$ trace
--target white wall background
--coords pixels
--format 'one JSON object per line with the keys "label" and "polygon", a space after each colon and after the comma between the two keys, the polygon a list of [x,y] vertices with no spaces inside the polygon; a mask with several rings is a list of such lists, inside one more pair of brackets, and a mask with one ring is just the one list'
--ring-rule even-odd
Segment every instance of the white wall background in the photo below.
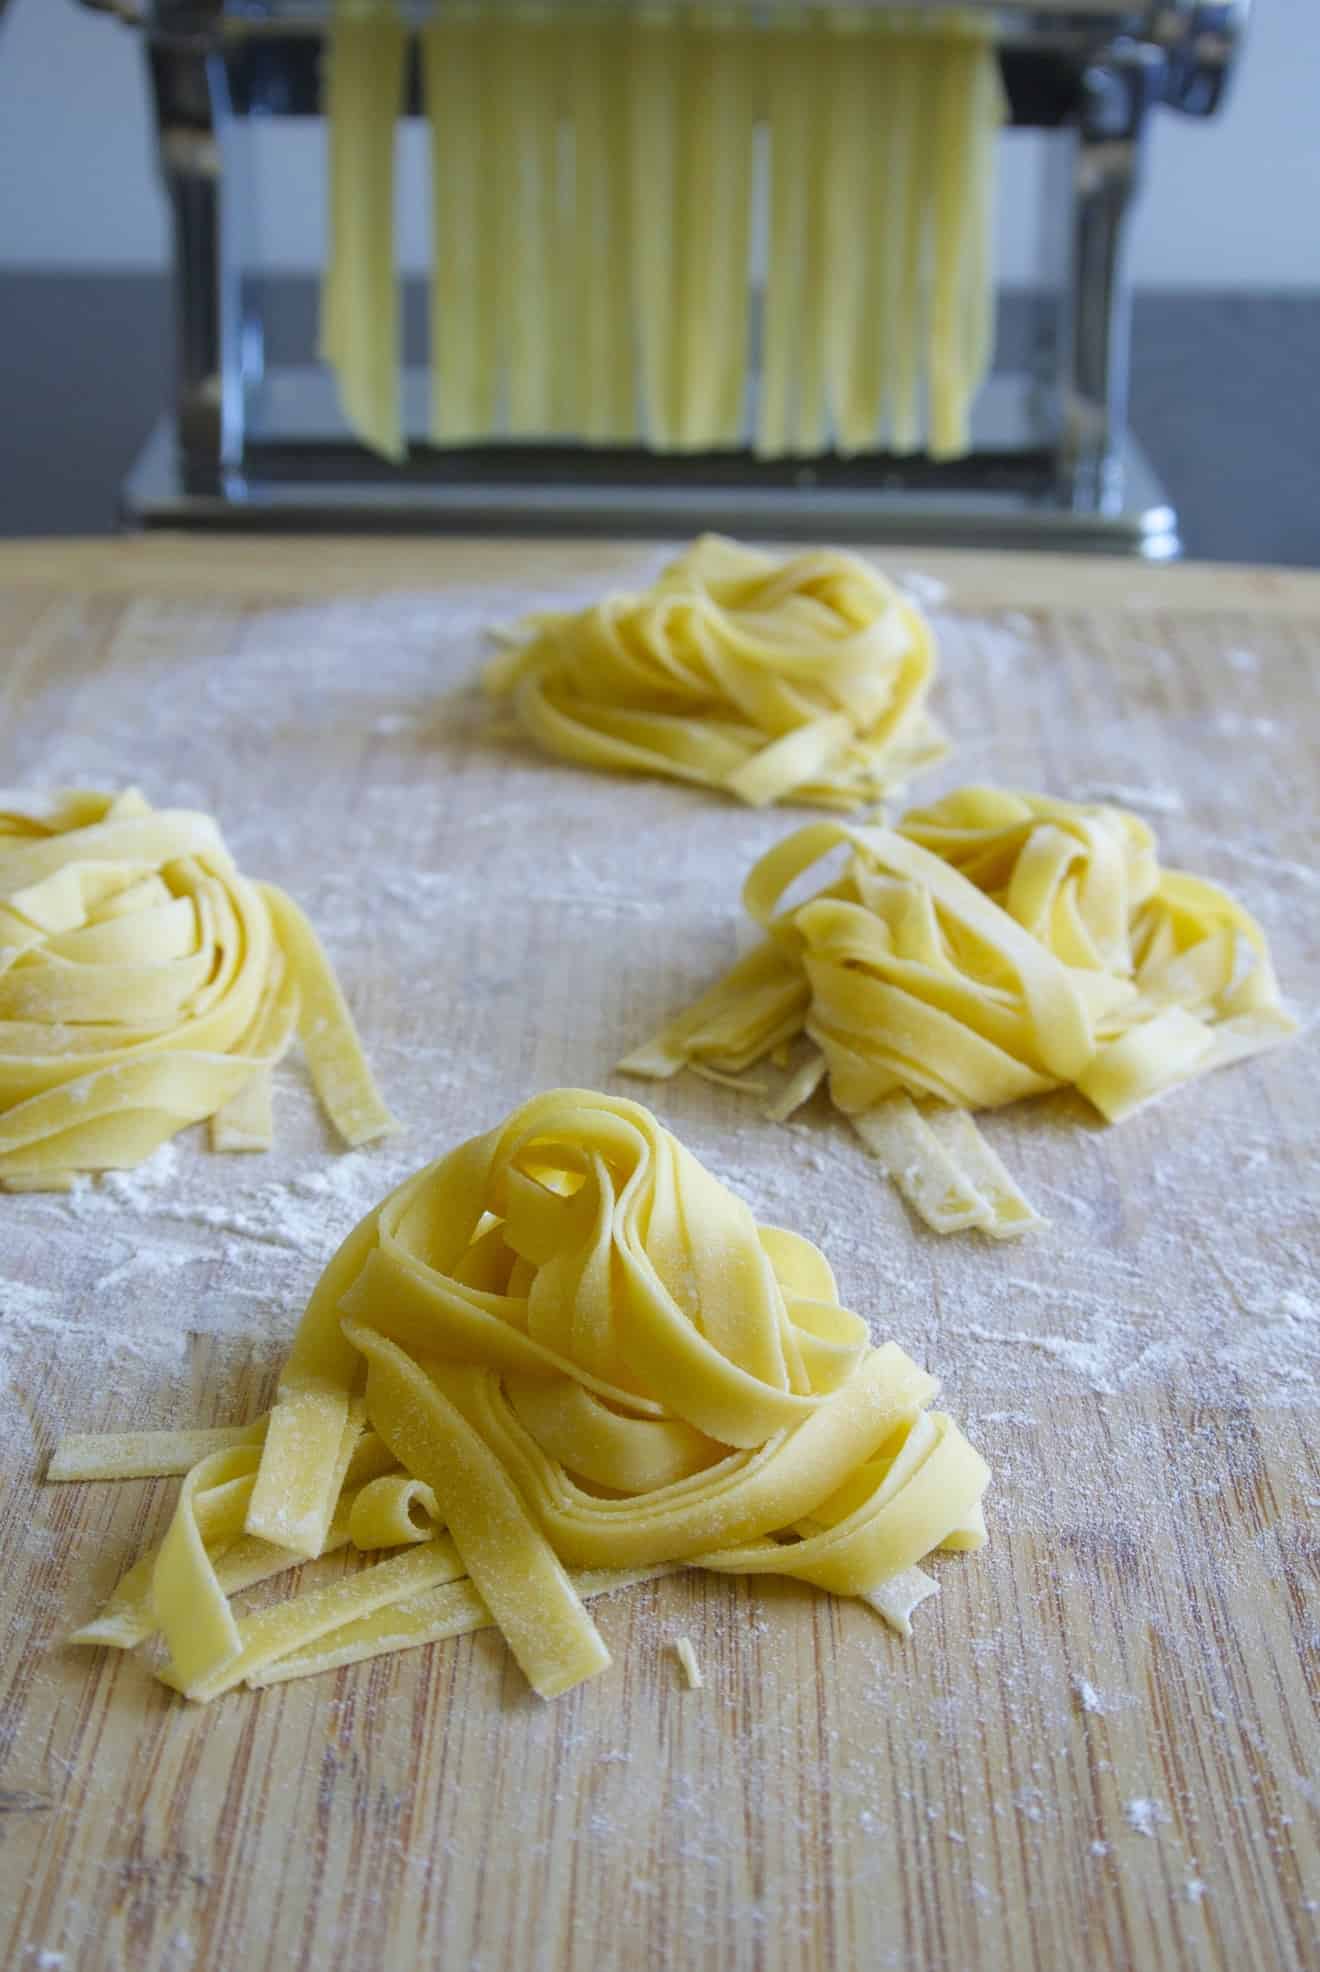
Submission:
{"label": "white wall background", "polygon": [[[132,32],[67,0],[13,0],[0,14],[0,268],[159,268],[167,254],[164,209],[155,176],[140,50]],[[1320,287],[1320,0],[1257,0],[1248,51],[1226,112],[1208,125],[1163,115],[1153,137],[1149,188],[1137,222],[1133,260],[1138,281],[1171,287]],[[261,260],[270,267],[311,268],[320,264],[323,219],[321,133],[315,124],[264,127],[260,139],[275,170],[263,178]],[[1021,132],[1007,140],[1001,177],[999,266],[1004,280],[1030,280],[1036,267],[1037,193],[1043,139]],[[400,190],[402,255],[406,266],[425,264],[424,135],[418,128],[405,132]]]}

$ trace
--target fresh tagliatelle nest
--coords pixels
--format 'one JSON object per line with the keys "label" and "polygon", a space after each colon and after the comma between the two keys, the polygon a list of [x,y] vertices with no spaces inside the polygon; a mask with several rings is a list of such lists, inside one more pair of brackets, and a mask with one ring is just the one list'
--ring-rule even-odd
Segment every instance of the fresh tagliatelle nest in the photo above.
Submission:
{"label": "fresh tagliatelle nest", "polygon": [[182,1128],[209,1117],[214,1149],[264,1150],[272,1136],[270,1072],[298,1033],[318,1095],[344,1140],[359,1145],[397,1127],[379,1097],[329,962],[302,913],[280,889],[242,877],[210,816],[186,810],[154,810],[137,791],[66,790],[43,799],[0,793],[0,1189],[64,1189],[81,1173],[134,1166]]}
{"label": "fresh tagliatelle nest", "polygon": [[671,777],[728,792],[755,806],[790,800],[849,809],[877,800],[947,751],[944,737],[926,710],[937,657],[931,629],[915,605],[866,562],[833,549],[781,559],[706,535],[669,566],[651,588],[639,594],[614,594],[579,612],[533,615],[485,672],[488,691],[511,695],[518,722],[546,751],[594,768]]}
{"label": "fresh tagliatelle nest", "polygon": [[[1072,1085],[1112,1122],[1183,1082],[1283,1041],[1297,1025],[1282,1007],[1265,936],[1248,913],[1216,885],[1159,864],[1152,831],[1131,812],[971,786],[905,816],[897,828],[812,824],[780,842],[755,865],[745,883],[743,903],[767,936],[715,986],[619,1066],[628,1073],[663,1079],[688,1065],[723,1081],[806,1038],[811,1045],[770,1114],[789,1116],[828,1075],[831,1096],[925,1221],[941,1233],[974,1226],[1001,1237],[1019,1233],[1038,1219],[967,1114]],[[791,885],[840,847],[848,853],[843,875],[799,905],[780,908]]]}
{"label": "fresh tagliatelle nest", "polygon": [[[552,1697],[605,1669],[610,1658],[585,1605],[590,1597],[687,1565],[729,1574],[783,1574],[870,1604],[900,1630],[933,1581],[916,1565],[934,1549],[980,1547],[988,1469],[948,1416],[928,1410],[935,1383],[893,1343],[873,1346],[865,1322],[843,1309],[825,1256],[795,1233],[764,1226],[639,1104],[585,1091],[548,1092],[406,1181],[348,1237],[312,1294],[269,1417],[231,1432],[79,1440],[62,1446],[48,1476],[66,1480],[188,1468],[170,1529],[75,1640],[127,1648],[163,1632],[166,1681],[201,1701],[242,1684],[266,1684],[497,1624],[535,1690]],[[346,1546],[407,1549],[248,1615],[236,1615],[228,1597],[274,1573]]]}

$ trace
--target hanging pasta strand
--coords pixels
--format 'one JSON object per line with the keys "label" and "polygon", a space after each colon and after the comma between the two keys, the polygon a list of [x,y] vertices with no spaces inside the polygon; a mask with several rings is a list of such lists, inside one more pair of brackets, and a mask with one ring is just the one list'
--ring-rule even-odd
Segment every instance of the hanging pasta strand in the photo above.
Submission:
{"label": "hanging pasta strand", "polygon": [[676,31],[671,17],[643,15],[633,28],[628,83],[628,168],[632,214],[631,279],[639,361],[639,384],[644,441],[658,450],[669,449],[673,441],[671,363],[676,261],[675,182],[679,92]]}
{"label": "hanging pasta strand", "polygon": [[723,332],[716,311],[720,235],[724,190],[719,184],[722,164],[727,164],[711,55],[712,36],[685,17],[677,29],[679,52],[678,113],[680,124],[675,160],[677,278],[671,299],[670,396],[671,443],[680,451],[698,448],[712,421],[715,392],[713,379]]}
{"label": "hanging pasta strand", "polygon": [[477,27],[470,17],[447,15],[428,25],[421,38],[424,93],[431,130],[433,235],[430,322],[432,355],[431,436],[440,445],[468,444],[483,437],[478,405],[479,340],[482,326],[478,304],[478,266],[480,248],[474,219],[480,152]]}
{"label": "hanging pasta strand", "polygon": [[807,163],[808,143],[807,91],[804,85],[806,40],[800,21],[766,30],[762,72],[765,109],[769,248],[761,325],[761,365],[756,444],[761,457],[780,457],[791,449],[796,420],[795,376],[801,331],[802,269],[807,231],[808,197]]}
{"label": "hanging pasta strand", "polygon": [[998,130],[1007,116],[1006,98],[996,53],[988,41],[979,48],[976,69],[976,95],[972,115],[971,198],[973,202],[969,250],[966,261],[963,312],[967,342],[966,368],[972,393],[980,389],[989,373],[993,354],[995,300],[992,263]]}
{"label": "hanging pasta strand", "polygon": [[511,201],[508,231],[509,267],[514,284],[509,325],[508,433],[515,438],[546,438],[553,430],[554,337],[552,251],[554,211],[557,193],[557,105],[544,80],[551,51],[551,31],[544,21],[518,20],[502,51],[506,65],[509,110],[508,143],[513,175],[506,192]]}
{"label": "hanging pasta strand", "polygon": [[572,355],[581,329],[582,298],[576,291],[576,160],[573,124],[566,112],[572,85],[572,53],[561,21],[552,20],[541,88],[547,99],[552,136],[554,192],[549,211],[553,357],[551,383],[552,423],[556,437],[569,440],[578,435],[577,408],[578,377]]}
{"label": "hanging pasta strand", "polygon": [[598,282],[598,303],[608,322],[607,343],[606,428],[602,435],[615,442],[635,442],[639,436],[633,307],[630,282],[620,274],[631,265],[633,218],[629,181],[624,165],[627,155],[627,81],[630,40],[623,28],[615,22],[599,39],[604,117],[601,183],[604,235],[601,264],[607,270],[605,280]]}
{"label": "hanging pasta strand", "polygon": [[329,160],[329,262],[322,297],[320,352],[335,373],[343,415],[365,443],[391,460],[404,453],[400,392],[398,288],[394,260],[394,168],[396,124],[402,105],[403,68],[406,45],[404,30],[391,13],[366,17],[348,0],[342,0],[329,29],[326,90]]}
{"label": "hanging pasta strand", "polygon": [[832,53],[824,24],[811,21],[804,42],[802,67],[798,84],[806,96],[807,128],[805,151],[808,207],[804,261],[799,264],[802,289],[796,425],[790,441],[790,450],[803,454],[819,454],[827,443],[831,264],[823,215],[828,211],[830,196]]}
{"label": "hanging pasta strand", "polygon": [[937,41],[914,37],[905,50],[904,77],[910,101],[910,120],[905,131],[904,197],[894,251],[899,273],[893,358],[889,367],[891,400],[890,449],[899,454],[915,452],[921,444],[920,390],[926,318],[926,269],[932,185],[936,159],[930,107],[944,53]]}
{"label": "hanging pasta strand", "polygon": [[868,403],[853,390],[859,349],[875,331],[867,316],[868,213],[877,201],[877,175],[873,151],[876,126],[872,84],[881,37],[870,23],[853,16],[838,16],[828,48],[832,110],[827,130],[828,205],[819,222],[823,224],[832,278],[829,307],[830,331],[827,356],[831,420],[837,449],[845,454],[858,452],[876,441],[876,418]]}
{"label": "hanging pasta strand", "polygon": [[929,363],[929,452],[937,459],[959,456],[968,449],[968,407],[966,274],[975,228],[975,148],[973,116],[978,97],[977,48],[971,43],[956,42],[943,49],[935,93],[933,123],[936,162],[932,198],[933,247],[931,279]]}
{"label": "hanging pasta strand", "polygon": [[884,353],[890,345],[891,333],[883,324],[891,285],[884,220],[887,212],[886,149],[891,116],[889,47],[893,36],[872,32],[860,37],[854,68],[861,102],[855,169],[864,191],[857,204],[857,232],[854,244],[856,309],[854,331],[837,379],[838,409],[836,415],[841,449],[856,453],[878,443],[884,403]]}
{"label": "hanging pasta strand", "polygon": [[[432,439],[443,445],[554,437],[596,445],[640,440],[659,452],[739,444],[748,419],[751,230],[758,168],[766,182],[769,243],[752,443],[763,458],[863,452],[878,444],[950,459],[968,448],[971,404],[989,365],[993,318],[990,278],[994,142],[1003,102],[994,49],[973,21],[954,14],[815,11],[785,0],[768,20],[671,4],[589,22],[551,10],[512,13],[494,0],[460,0],[421,32],[422,71],[433,142]],[[328,91],[333,249],[324,289],[323,350],[337,369],[346,414],[368,443],[396,458],[402,453],[392,221],[393,125],[400,104],[405,37],[395,17],[368,0],[341,0],[332,35]]]}
{"label": "hanging pasta strand", "polygon": [[709,25],[689,23],[683,28],[682,141],[679,148],[680,278],[677,289],[674,388],[676,442],[684,449],[703,449],[714,443],[731,443],[740,435],[747,363],[747,312],[752,156],[750,88],[745,61],[746,37],[726,20]]}
{"label": "hanging pasta strand", "polygon": [[520,300],[516,271],[512,263],[515,234],[514,208],[517,195],[517,181],[509,135],[512,107],[509,79],[507,29],[489,14],[478,23],[476,34],[481,149],[479,153],[475,221],[478,249],[475,296],[479,328],[476,355],[474,410],[481,430],[488,435],[500,432],[511,320]]}
{"label": "hanging pasta strand", "polygon": [[573,138],[573,183],[575,278],[579,312],[570,360],[576,369],[575,434],[594,442],[630,437],[631,359],[627,289],[616,271],[623,262],[626,205],[625,188],[612,145],[621,121],[611,96],[620,79],[619,35],[613,23],[569,30],[566,98]]}
{"label": "hanging pasta strand", "polygon": [[886,443],[893,443],[888,427],[900,392],[899,351],[904,329],[904,281],[903,246],[910,196],[913,144],[917,121],[916,76],[910,36],[892,33],[877,41],[873,75],[875,89],[872,124],[877,147],[873,179],[875,194],[869,213],[869,232],[862,245],[867,272],[867,332],[857,359],[854,388],[859,408],[875,406],[875,429]]}

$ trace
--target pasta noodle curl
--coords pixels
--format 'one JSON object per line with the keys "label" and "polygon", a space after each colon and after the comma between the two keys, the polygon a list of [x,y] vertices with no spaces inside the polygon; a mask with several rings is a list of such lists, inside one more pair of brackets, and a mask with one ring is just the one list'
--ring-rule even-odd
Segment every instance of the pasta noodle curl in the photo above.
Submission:
{"label": "pasta noodle curl", "polygon": [[707,535],[667,568],[648,591],[609,596],[579,613],[543,613],[530,618],[525,638],[488,665],[485,684],[492,695],[511,693],[517,719],[544,750],[593,767],[666,776],[720,789],[756,806],[793,799],[847,810],[874,801],[944,753],[947,744],[925,708],[937,661],[932,632],[916,606],[857,557],[827,549],[783,560]]}
{"label": "pasta noodle curl", "polygon": [[[495,1621],[535,1689],[552,1696],[607,1667],[609,1656],[583,1604],[587,1596],[685,1564],[725,1573],[781,1573],[872,1604],[899,1628],[933,1584],[915,1565],[935,1548],[980,1546],[987,1468],[947,1415],[927,1410],[935,1383],[893,1343],[873,1346],[865,1322],[843,1308],[826,1258],[800,1235],[763,1225],[639,1104],[573,1089],[543,1095],[406,1181],[349,1236],[311,1299],[265,1436],[210,1453],[186,1478],[178,1515],[152,1563],[139,1563],[84,1641],[140,1641],[148,1593],[172,1649],[170,1681],[201,1699],[246,1678],[262,1683]],[[232,1541],[238,1512],[253,1556],[316,1554],[349,1540],[406,1548],[397,1558],[236,1625],[224,1601],[234,1547],[207,1550],[207,1531]],[[142,1471],[141,1436],[126,1445],[130,1469]]]}
{"label": "pasta noodle curl", "polygon": [[[1281,1003],[1264,933],[1247,912],[1217,886],[1159,864],[1150,828],[1130,812],[971,786],[906,816],[897,829],[816,823],[781,841],[754,866],[743,889],[746,908],[767,933],[766,942],[622,1067],[643,1076],[667,1076],[688,1065],[734,1074],[804,1034],[814,1047],[776,1111],[784,1115],[828,1074],[832,1098],[882,1159],[923,1216],[940,1231],[975,1224],[998,1234],[1021,1232],[1035,1217],[966,1117],[914,1111],[914,1100],[971,1112],[1072,1085],[1113,1122],[1179,1083],[1279,1042],[1296,1029]],[[790,886],[840,846],[849,852],[843,875],[796,907],[778,908]]]}
{"label": "pasta noodle curl", "polygon": [[328,960],[303,915],[283,892],[240,875],[211,817],[184,810],[154,810],[139,793],[71,790],[40,804],[0,795],[0,1188],[65,1189],[77,1173],[133,1166],[185,1126],[210,1117],[213,1148],[231,1150],[267,1148],[271,1139],[269,1072],[298,1032],[322,1103],[346,1142],[362,1144],[396,1127],[376,1090]]}

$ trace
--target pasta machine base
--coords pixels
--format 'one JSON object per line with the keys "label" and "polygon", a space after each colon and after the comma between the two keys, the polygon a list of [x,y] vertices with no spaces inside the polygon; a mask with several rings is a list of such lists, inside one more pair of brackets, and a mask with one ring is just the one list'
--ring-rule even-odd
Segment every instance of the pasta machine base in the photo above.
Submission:
{"label": "pasta machine base", "polygon": [[[269,373],[266,428],[280,436],[249,443],[250,471],[219,471],[185,460],[174,417],[163,416],[122,488],[122,516],[129,527],[253,527],[299,531],[389,530],[548,533],[582,530],[665,535],[709,528],[759,535],[872,539],[957,546],[1100,551],[1166,561],[1179,553],[1176,516],[1152,467],[1130,434],[1117,447],[1105,483],[1087,504],[1056,482],[1056,452],[1040,408],[1040,387],[1028,376],[996,376],[977,409],[975,453],[949,464],[883,456],[762,461],[747,453],[662,456],[640,450],[506,445],[451,451],[416,445],[404,470],[375,460],[355,446],[315,437],[329,426],[330,385],[323,372],[289,369]],[[423,370],[405,374],[405,400],[420,413],[428,383]]]}

